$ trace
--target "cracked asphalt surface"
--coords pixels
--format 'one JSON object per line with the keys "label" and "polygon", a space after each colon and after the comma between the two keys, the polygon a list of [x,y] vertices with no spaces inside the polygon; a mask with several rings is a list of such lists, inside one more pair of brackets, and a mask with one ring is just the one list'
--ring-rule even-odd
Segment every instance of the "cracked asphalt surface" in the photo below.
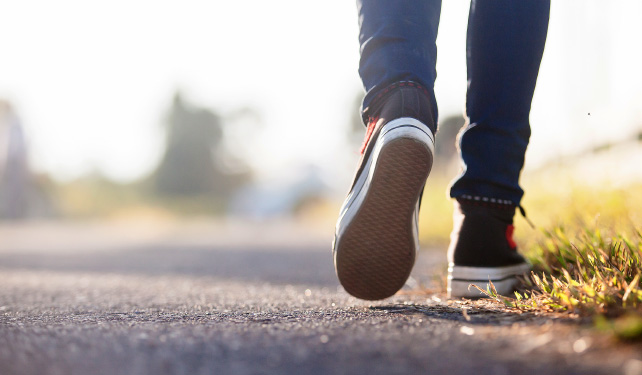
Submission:
{"label": "cracked asphalt surface", "polygon": [[[376,302],[360,301],[345,294],[335,279],[330,251],[331,231],[313,231],[292,222],[250,224],[202,221],[182,224],[96,223],[34,223],[0,227],[0,374],[443,374],[642,374],[642,345],[620,344],[564,317],[512,313],[456,300],[448,301],[432,283],[432,275],[443,271],[443,252],[422,251],[413,275],[413,285],[390,299]],[[428,291],[415,285],[428,285]]]}

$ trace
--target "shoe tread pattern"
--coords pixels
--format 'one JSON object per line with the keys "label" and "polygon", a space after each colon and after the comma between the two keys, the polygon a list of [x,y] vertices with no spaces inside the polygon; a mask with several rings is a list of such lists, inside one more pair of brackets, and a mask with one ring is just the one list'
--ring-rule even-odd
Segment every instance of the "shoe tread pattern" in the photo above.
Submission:
{"label": "shoe tread pattern", "polygon": [[335,259],[339,279],[347,292],[358,298],[369,300],[376,300],[390,297],[403,287],[414,264],[416,251],[413,230],[414,223],[413,218],[416,204],[432,165],[432,155],[424,143],[408,138],[399,138],[382,147],[369,189],[359,210],[343,235]]}

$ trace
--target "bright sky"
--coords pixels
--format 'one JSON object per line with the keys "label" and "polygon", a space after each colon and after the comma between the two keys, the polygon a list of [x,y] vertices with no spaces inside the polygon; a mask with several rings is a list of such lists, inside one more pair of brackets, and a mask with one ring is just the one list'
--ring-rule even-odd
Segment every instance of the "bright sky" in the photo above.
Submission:
{"label": "bright sky", "polygon": [[[346,124],[354,97],[361,89],[358,73],[357,15],[354,1],[334,0],[311,2],[292,0],[199,1],[195,0],[138,1],[124,0],[93,2],[79,0],[41,1],[31,0],[0,0],[0,96],[13,102],[27,131],[34,167],[66,180],[96,168],[119,180],[132,180],[149,171],[157,161],[162,143],[160,126],[175,89],[180,88],[188,100],[226,114],[242,106],[254,106],[261,112],[266,128],[248,149],[258,167],[269,173],[297,162],[332,163],[343,141],[337,135]],[[642,12],[642,1],[576,0],[553,3],[548,42],[532,112],[533,135],[528,159],[530,164],[579,149],[596,138],[616,139],[642,126],[642,78],[639,72],[642,51],[639,47],[642,28],[637,19]],[[441,115],[460,113],[465,101],[465,38],[468,1],[444,1],[438,43],[439,50],[437,94]]]}

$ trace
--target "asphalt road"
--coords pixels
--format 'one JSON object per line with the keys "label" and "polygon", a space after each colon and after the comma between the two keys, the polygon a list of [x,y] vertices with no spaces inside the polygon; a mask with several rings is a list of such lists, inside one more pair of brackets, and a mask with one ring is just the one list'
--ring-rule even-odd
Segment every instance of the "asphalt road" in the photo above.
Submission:
{"label": "asphalt road", "polygon": [[204,221],[179,225],[123,223],[115,224],[28,224],[0,227],[0,374],[432,374],[642,374],[642,347],[638,344],[616,344],[609,339],[563,317],[508,313],[456,300],[448,301],[434,284],[431,292],[421,293],[417,285],[431,285],[432,275],[443,269],[441,252],[422,251],[413,276],[413,285],[391,299],[373,303],[352,298],[339,287],[333,272],[330,245],[332,228],[314,231],[289,222],[249,224]]}

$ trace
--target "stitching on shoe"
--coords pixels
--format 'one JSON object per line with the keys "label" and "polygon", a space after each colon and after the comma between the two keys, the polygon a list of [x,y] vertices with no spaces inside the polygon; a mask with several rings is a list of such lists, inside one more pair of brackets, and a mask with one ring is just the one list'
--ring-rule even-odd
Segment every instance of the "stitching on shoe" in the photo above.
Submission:
{"label": "stitching on shoe", "polygon": [[456,198],[460,204],[465,204],[479,206],[496,208],[503,209],[513,209],[517,206],[510,200],[506,200],[494,198],[479,196],[465,195]]}

